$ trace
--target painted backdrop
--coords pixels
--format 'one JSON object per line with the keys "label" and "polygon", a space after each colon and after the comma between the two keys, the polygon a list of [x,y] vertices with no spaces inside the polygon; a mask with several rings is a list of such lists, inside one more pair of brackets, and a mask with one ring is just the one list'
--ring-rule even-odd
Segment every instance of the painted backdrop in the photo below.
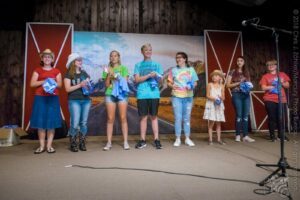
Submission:
{"label": "painted backdrop", "polygon": [[[166,35],[142,34],[111,33],[107,32],[74,32],[74,41],[73,52],[79,52],[83,57],[83,64],[84,68],[91,77],[96,87],[95,91],[92,95],[92,105],[89,117],[89,135],[104,135],[106,132],[106,111],[104,101],[104,90],[105,92],[104,81],[101,77],[104,69],[109,63],[109,53],[113,50],[120,51],[122,64],[128,67],[130,75],[129,80],[130,94],[127,118],[128,120],[129,134],[139,134],[139,118],[137,113],[135,93],[136,89],[133,79],[133,72],[135,64],[143,59],[140,49],[143,44],[148,43],[152,44],[153,54],[152,59],[162,64],[164,72],[165,79],[169,70],[176,65],[175,56],[178,51],[183,51],[188,54],[190,63],[195,69],[200,80],[198,86],[195,90],[194,108],[192,114],[192,132],[207,131],[202,127],[207,127],[206,122],[202,120],[203,112],[203,108],[205,101],[205,82],[204,59],[204,40],[202,36],[188,36]],[[167,86],[166,79],[160,88],[161,94],[160,108],[158,116],[159,120],[160,133],[174,133],[172,105],[170,99],[171,91]],[[114,129],[114,134],[121,134],[120,124],[117,116]],[[147,132],[151,132],[151,125],[149,122]]]}

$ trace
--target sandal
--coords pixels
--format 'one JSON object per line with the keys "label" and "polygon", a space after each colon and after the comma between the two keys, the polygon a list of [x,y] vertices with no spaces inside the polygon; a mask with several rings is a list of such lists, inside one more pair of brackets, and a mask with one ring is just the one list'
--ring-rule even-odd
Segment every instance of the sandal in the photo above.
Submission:
{"label": "sandal", "polygon": [[38,147],[34,152],[34,154],[40,154],[44,152],[46,150],[44,148]]}
{"label": "sandal", "polygon": [[50,153],[55,153],[56,152],[54,148],[52,147],[51,147],[47,149],[47,152]]}
{"label": "sandal", "polygon": [[218,141],[218,144],[222,145],[226,145],[226,143],[225,142],[221,140],[222,141]]}

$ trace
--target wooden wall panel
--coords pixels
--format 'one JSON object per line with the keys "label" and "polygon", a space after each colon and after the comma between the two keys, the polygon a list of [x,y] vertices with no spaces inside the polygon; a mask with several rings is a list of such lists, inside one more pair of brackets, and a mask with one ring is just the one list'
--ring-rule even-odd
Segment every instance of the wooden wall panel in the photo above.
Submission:
{"label": "wooden wall panel", "polygon": [[22,55],[23,47],[23,41],[22,33],[17,31],[0,31],[0,87],[0,126],[7,124],[14,124],[21,125],[22,102],[23,82],[23,59]]}
{"label": "wooden wall panel", "polygon": [[197,1],[177,0],[45,0],[43,1],[35,0],[35,11],[33,14],[33,21],[67,23],[74,23],[75,30],[82,31],[118,32],[129,33],[143,33],[166,34],[193,35],[203,35],[203,29],[226,30],[233,28],[222,17],[215,13],[213,8],[208,9]]}

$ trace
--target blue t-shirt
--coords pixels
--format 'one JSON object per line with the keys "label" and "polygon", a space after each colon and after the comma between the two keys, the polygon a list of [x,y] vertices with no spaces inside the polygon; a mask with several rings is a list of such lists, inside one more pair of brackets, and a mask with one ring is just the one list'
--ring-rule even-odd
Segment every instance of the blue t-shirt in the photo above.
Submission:
{"label": "blue t-shirt", "polygon": [[[163,73],[162,66],[158,63],[154,61],[150,60],[148,61],[143,61],[136,64],[134,70],[134,75],[144,76],[152,72],[155,72],[161,75],[163,75]],[[158,87],[152,88],[150,84],[150,80],[148,78],[148,80],[138,83],[137,90],[137,99],[155,99],[160,98],[160,92]]]}

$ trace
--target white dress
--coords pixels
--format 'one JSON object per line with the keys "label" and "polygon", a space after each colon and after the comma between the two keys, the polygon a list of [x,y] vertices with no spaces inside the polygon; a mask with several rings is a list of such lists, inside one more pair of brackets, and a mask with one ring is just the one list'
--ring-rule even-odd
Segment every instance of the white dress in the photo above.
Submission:
{"label": "white dress", "polygon": [[[225,122],[224,109],[225,111],[223,100],[220,105],[216,105],[214,102],[214,101],[207,99],[204,112],[203,119],[211,120],[212,121],[216,121]],[[211,97],[215,97],[222,96],[222,87],[218,87],[216,88],[212,86],[211,85],[210,95]]]}

